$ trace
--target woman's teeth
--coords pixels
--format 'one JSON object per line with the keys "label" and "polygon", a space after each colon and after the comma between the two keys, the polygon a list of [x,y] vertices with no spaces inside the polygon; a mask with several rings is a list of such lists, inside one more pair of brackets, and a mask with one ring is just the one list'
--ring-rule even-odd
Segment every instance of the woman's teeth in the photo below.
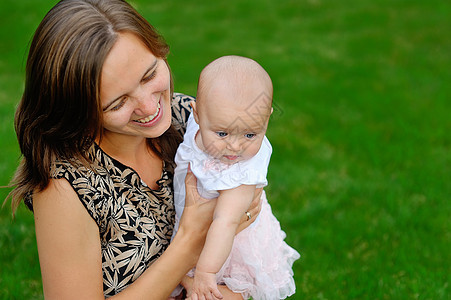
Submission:
{"label": "woman's teeth", "polygon": [[157,106],[157,110],[154,114],[142,119],[136,120],[136,122],[142,123],[146,123],[152,121],[158,114],[160,110],[160,104],[159,102]]}

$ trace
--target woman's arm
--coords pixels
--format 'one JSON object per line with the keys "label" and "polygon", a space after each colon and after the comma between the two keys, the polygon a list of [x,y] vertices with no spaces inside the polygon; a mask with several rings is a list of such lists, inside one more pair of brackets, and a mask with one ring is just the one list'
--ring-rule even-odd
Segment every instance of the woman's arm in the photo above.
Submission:
{"label": "woman's arm", "polygon": [[[45,190],[34,196],[34,209],[36,233],[44,290],[45,299],[104,299],[100,239],[97,225],[80,202],[77,195],[68,182],[63,179],[57,180],[53,179]],[[187,191],[187,207],[183,215],[178,233],[163,255],[159,258],[132,284],[120,293],[109,299],[166,299],[183,277],[196,263],[204,242],[206,233],[211,220],[216,201],[206,201],[200,198],[197,192],[194,175],[190,174],[186,177]]]}
{"label": "woman's arm", "polygon": [[51,180],[49,186],[43,191],[34,195],[33,204],[36,235],[42,278],[45,299],[104,299],[100,240],[97,224],[89,215],[79,200],[77,195],[68,182],[63,179],[58,180]]}

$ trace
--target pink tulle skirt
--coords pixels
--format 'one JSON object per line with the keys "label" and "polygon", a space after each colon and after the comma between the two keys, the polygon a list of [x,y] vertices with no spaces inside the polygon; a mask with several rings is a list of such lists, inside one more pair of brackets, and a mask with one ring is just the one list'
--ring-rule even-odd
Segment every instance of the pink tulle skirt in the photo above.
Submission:
{"label": "pink tulle skirt", "polygon": [[256,300],[265,300],[284,299],[295,293],[295,285],[292,268],[293,262],[300,257],[299,253],[284,241],[286,235],[281,229],[280,224],[273,214],[263,191],[262,198],[262,208],[257,220],[251,225],[236,236],[234,242],[230,255],[217,276],[218,283],[225,284],[233,291],[237,293],[241,293],[244,299],[252,298]]}
{"label": "pink tulle skirt", "polygon": [[[286,235],[281,229],[280,224],[272,213],[271,208],[263,190],[262,197],[262,209],[256,221],[247,228],[236,235],[230,255],[217,275],[217,280],[218,284],[225,284],[231,290],[236,293],[240,293],[245,300],[251,297],[255,300],[268,300],[285,299],[295,293],[295,285],[292,267],[294,261],[300,258],[300,254],[284,241]],[[172,296],[178,295],[182,289],[180,285],[173,293]],[[194,269],[187,274],[194,277]]]}

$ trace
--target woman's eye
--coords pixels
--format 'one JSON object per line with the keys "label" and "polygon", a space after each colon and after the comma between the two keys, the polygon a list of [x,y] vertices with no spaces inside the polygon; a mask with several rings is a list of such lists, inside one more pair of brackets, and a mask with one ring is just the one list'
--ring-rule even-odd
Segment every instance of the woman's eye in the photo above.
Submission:
{"label": "woman's eye", "polygon": [[216,134],[220,137],[226,137],[227,135],[227,133],[225,132],[216,132]]}
{"label": "woman's eye", "polygon": [[148,76],[143,78],[142,81],[144,83],[146,83],[153,79],[156,75],[156,70],[154,71]]}
{"label": "woman's eye", "polygon": [[116,111],[123,107],[126,101],[126,98],[124,98],[119,102],[120,103],[110,109],[112,111]]}
{"label": "woman's eye", "polygon": [[249,139],[251,139],[255,137],[257,135],[254,133],[247,133],[249,134],[245,134],[245,137]]}

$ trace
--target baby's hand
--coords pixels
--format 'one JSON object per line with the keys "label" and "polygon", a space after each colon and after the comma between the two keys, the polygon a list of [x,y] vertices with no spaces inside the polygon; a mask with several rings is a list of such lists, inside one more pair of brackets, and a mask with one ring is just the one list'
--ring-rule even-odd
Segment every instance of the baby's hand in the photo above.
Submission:
{"label": "baby's hand", "polygon": [[193,286],[192,293],[190,299],[195,300],[204,300],[204,299],[208,300],[223,299],[223,295],[220,292],[217,286],[216,279],[216,275],[213,273],[203,272],[196,269],[195,273]]}

